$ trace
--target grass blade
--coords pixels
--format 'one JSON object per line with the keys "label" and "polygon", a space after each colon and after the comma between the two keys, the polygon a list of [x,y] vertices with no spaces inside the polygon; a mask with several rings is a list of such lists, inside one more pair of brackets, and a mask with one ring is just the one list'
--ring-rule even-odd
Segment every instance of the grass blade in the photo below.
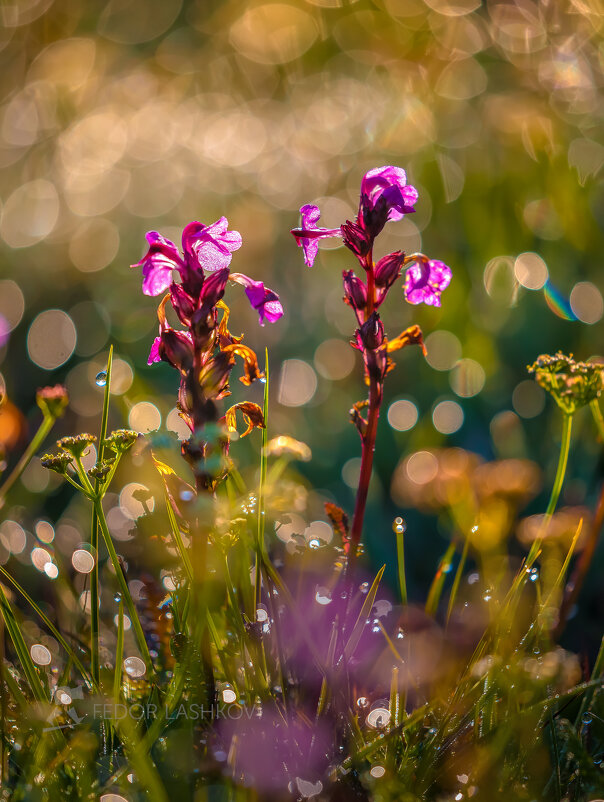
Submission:
{"label": "grass blade", "polygon": [[[100,677],[99,632],[99,580],[98,551],[99,539],[98,535],[99,529],[98,515],[94,506],[92,512],[90,544],[94,559],[94,565],[90,577],[91,627],[91,673],[95,683],[98,687]],[[106,372],[106,378],[98,446],[98,461],[102,461],[104,457],[108,420],[111,381],[113,354],[113,344],[109,349]],[[95,493],[99,492],[100,482],[95,480]]]}
{"label": "grass blade", "polygon": [[80,672],[82,676],[93,689],[98,690],[98,686],[91,675],[86,669],[71,646],[37,604],[17,581],[0,565],[0,573],[6,580],[10,582],[20,595],[25,599],[69,656],[73,663]]}
{"label": "grass blade", "polygon": [[426,603],[425,610],[428,615],[434,616],[437,612],[447,573],[450,568],[452,559],[455,552],[455,544],[451,543],[440,561],[435,575],[429,591]]}
{"label": "grass blade", "polygon": [[364,629],[366,625],[366,621],[374,605],[375,599],[379,585],[385,569],[386,565],[383,565],[376,576],[368,592],[346,645],[344,649],[343,655],[346,661],[350,659],[357,647]]}

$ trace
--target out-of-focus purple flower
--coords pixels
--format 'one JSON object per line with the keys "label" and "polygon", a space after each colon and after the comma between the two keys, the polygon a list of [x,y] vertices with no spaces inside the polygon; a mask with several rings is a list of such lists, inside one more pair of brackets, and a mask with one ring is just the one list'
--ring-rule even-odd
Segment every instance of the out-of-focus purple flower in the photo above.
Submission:
{"label": "out-of-focus purple flower", "polygon": [[207,226],[197,222],[193,222],[187,225],[183,232],[182,241],[183,249],[188,267],[195,269],[201,268],[207,272],[213,272],[229,266],[232,259],[232,253],[240,248],[242,244],[242,239],[240,233],[236,231],[228,231],[228,219],[223,216],[213,223]]}
{"label": "out-of-focus purple flower", "polygon": [[406,300],[412,304],[424,303],[428,305],[441,306],[440,294],[449,284],[452,277],[452,270],[442,261],[418,257],[417,261],[408,268],[406,273],[404,291]]}
{"label": "out-of-focus purple flower", "polygon": [[0,347],[4,346],[8,342],[11,329],[5,317],[0,314]]}
{"label": "out-of-focus purple flower", "polygon": [[133,268],[142,266],[143,276],[143,293],[152,296],[158,295],[166,291],[172,282],[172,275],[174,270],[182,270],[185,265],[175,244],[155,231],[150,231],[145,235],[150,247],[144,257],[137,263],[132,265]]}
{"label": "out-of-focus purple flower", "polygon": [[307,266],[312,267],[318,252],[319,245],[318,240],[323,238],[342,237],[342,233],[340,228],[334,229],[328,229],[315,226],[320,217],[320,211],[317,206],[310,204],[306,204],[300,208],[301,222],[301,226],[292,230],[294,236],[298,245],[302,247],[304,252],[304,259]]}
{"label": "out-of-focus purple flower", "polygon": [[244,274],[234,273],[230,275],[230,279],[244,286],[246,294],[251,305],[259,314],[259,321],[262,326],[267,319],[271,323],[275,322],[283,316],[283,308],[278,296],[275,292],[265,286],[263,282],[254,280]]}
{"label": "out-of-focus purple flower", "polygon": [[407,185],[406,172],[401,168],[390,165],[370,170],[364,176],[361,183],[361,199],[366,198],[369,209],[373,210],[381,198],[388,209],[386,220],[400,220],[404,214],[415,212],[414,206],[418,198],[418,192],[413,186]]}

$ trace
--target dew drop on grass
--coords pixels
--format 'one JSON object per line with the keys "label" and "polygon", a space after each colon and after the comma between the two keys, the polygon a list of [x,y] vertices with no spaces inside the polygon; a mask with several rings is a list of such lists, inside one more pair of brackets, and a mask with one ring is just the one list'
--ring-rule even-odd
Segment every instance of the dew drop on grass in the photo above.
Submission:
{"label": "dew drop on grass", "polygon": [[146,667],[144,662],[141,658],[134,656],[129,656],[123,662],[123,666],[124,670],[128,676],[134,679],[142,677],[146,672]]}
{"label": "dew drop on grass", "polygon": [[359,586],[359,591],[360,589],[361,593],[365,594],[368,592],[369,588],[369,584],[368,582],[364,582]]}
{"label": "dew drop on grass", "polygon": [[396,517],[393,522],[392,528],[395,534],[404,534],[406,530],[406,523],[402,517]]}
{"label": "dew drop on grass", "polygon": [[378,707],[370,711],[366,718],[366,722],[368,726],[375,729],[384,728],[388,726],[390,719],[390,713],[388,709],[382,707]]}
{"label": "dew drop on grass", "polygon": [[187,502],[192,500],[194,495],[194,493],[190,490],[182,490],[179,495],[181,500]]}
{"label": "dew drop on grass", "polygon": [[117,592],[116,592],[113,597],[115,602],[119,603],[122,599],[121,593]]}
{"label": "dew drop on grass", "polygon": [[312,538],[309,542],[309,547],[312,549],[317,549],[321,546],[321,542],[320,540],[316,538]]}
{"label": "dew drop on grass", "polygon": [[593,715],[589,712],[585,712],[582,717],[582,723],[586,725],[590,724],[593,720]]}
{"label": "dew drop on grass", "polygon": [[30,649],[30,654],[33,661],[35,663],[42,666],[49,665],[52,659],[51,654],[47,647],[41,644],[33,644]]}
{"label": "dew drop on grass", "polygon": [[101,371],[96,375],[95,380],[96,385],[100,387],[104,387],[106,385],[107,381],[107,375],[106,371]]}

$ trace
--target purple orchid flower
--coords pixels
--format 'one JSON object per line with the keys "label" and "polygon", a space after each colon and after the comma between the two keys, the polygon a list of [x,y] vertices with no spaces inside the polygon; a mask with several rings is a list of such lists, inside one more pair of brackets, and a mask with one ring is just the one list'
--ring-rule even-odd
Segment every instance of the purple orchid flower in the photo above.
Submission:
{"label": "purple orchid flower", "polygon": [[430,260],[425,257],[418,256],[417,261],[410,265],[406,273],[404,291],[406,300],[412,304],[426,303],[426,305],[441,306],[440,294],[449,284],[452,277],[452,271],[446,264],[438,260]]}
{"label": "purple orchid flower", "polygon": [[[181,321],[187,325],[196,308],[197,300],[212,307],[221,299],[228,280],[242,284],[252,307],[258,311],[261,325],[266,321],[275,322],[283,315],[283,308],[276,293],[264,285],[242,274],[230,274],[229,267],[233,252],[241,247],[242,239],[238,231],[228,231],[228,219],[223,217],[208,226],[195,221],[187,225],[183,232],[182,239],[183,255],[180,254],[175,244],[155,231],[148,232],[146,236],[150,248],[141,260],[131,267],[143,267],[143,294],[155,296],[170,289],[172,302]],[[149,364],[160,359],[158,340],[152,346]],[[173,281],[174,270],[180,274],[182,285]]]}
{"label": "purple orchid flower", "polygon": [[230,275],[230,280],[234,281],[244,286],[246,294],[253,308],[259,312],[259,323],[263,326],[266,320],[272,323],[276,321],[283,316],[283,308],[278,296],[275,292],[266,287],[263,282],[254,280],[244,274],[234,273]]}
{"label": "purple orchid flower", "polygon": [[390,165],[370,170],[364,176],[361,183],[361,198],[366,200],[365,204],[368,209],[374,210],[379,200],[383,199],[388,210],[386,219],[394,221],[402,219],[405,214],[415,212],[414,205],[418,199],[418,192],[413,186],[407,185],[406,172],[401,168]]}
{"label": "purple orchid flower", "polygon": [[300,208],[301,222],[301,226],[292,230],[294,236],[298,245],[302,247],[304,252],[304,259],[307,266],[312,267],[318,252],[319,245],[318,240],[323,238],[338,237],[343,237],[340,228],[334,229],[330,229],[315,227],[320,217],[320,211],[317,206],[310,204],[306,204]]}
{"label": "purple orchid flower", "polygon": [[240,232],[228,231],[228,220],[222,216],[218,221],[208,226],[193,221],[184,229],[182,238],[183,256],[181,256],[175,244],[154,230],[145,234],[150,247],[146,255],[131,267],[143,267],[143,294],[155,296],[167,290],[171,285],[173,271],[178,271],[185,282],[189,273],[213,272],[229,266],[232,258],[232,252],[241,247],[242,242]]}
{"label": "purple orchid flower", "polygon": [[213,272],[229,266],[232,259],[232,252],[239,249],[243,243],[240,233],[236,231],[228,231],[228,219],[223,216],[213,224],[206,226],[198,222],[193,222],[187,225],[183,232],[182,241],[184,253],[188,264],[194,268],[201,268],[207,272]]}

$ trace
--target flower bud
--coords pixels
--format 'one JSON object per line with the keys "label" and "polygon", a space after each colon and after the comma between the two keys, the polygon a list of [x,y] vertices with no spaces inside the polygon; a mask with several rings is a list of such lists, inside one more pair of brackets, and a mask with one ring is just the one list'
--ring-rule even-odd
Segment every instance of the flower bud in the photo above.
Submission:
{"label": "flower bud", "polygon": [[382,195],[374,202],[366,195],[362,193],[360,204],[359,214],[358,218],[370,241],[373,245],[373,240],[377,237],[384,227],[388,219],[390,208],[386,199]]}
{"label": "flower bud", "polygon": [[57,441],[57,445],[60,450],[68,453],[78,460],[97,439],[93,434],[83,433],[78,435],[64,437]]}
{"label": "flower bud", "polygon": [[87,472],[89,477],[101,482],[105,481],[114,463],[114,459],[109,460],[105,460],[98,462]]}
{"label": "flower bud", "polygon": [[184,332],[177,331],[172,329],[167,329],[160,334],[159,353],[162,359],[181,371],[185,371],[191,368],[193,361],[193,347],[191,342]]}
{"label": "flower bud", "polygon": [[193,298],[184,290],[182,286],[172,282],[170,289],[170,299],[180,321],[185,325],[189,325],[191,318],[195,311],[195,304]]}
{"label": "flower bud", "polygon": [[137,431],[126,429],[113,430],[105,441],[105,445],[117,453],[123,453],[132,447],[138,438],[139,435]]}
{"label": "flower bud", "polygon": [[373,242],[368,233],[362,226],[355,222],[347,221],[341,227],[344,244],[351,251],[360,259],[366,256],[371,249]]}
{"label": "flower bud", "polygon": [[373,312],[366,322],[362,325],[358,331],[358,339],[362,345],[364,350],[376,350],[384,343],[384,328],[379,316],[376,312]]}
{"label": "flower bud", "polygon": [[355,312],[364,310],[367,303],[367,288],[363,281],[354,275],[353,271],[343,271],[343,277],[345,296],[345,302],[353,308]]}
{"label": "flower bud", "polygon": [[72,457],[64,452],[57,454],[47,454],[41,457],[40,461],[43,467],[56,472],[62,475],[66,474],[68,468],[72,462]]}
{"label": "flower bud", "polygon": [[396,280],[400,274],[405,257],[405,253],[398,251],[389,254],[380,259],[376,265],[374,271],[375,283],[376,287],[388,289]]}
{"label": "flower bud", "polygon": [[63,386],[58,384],[52,387],[50,386],[38,389],[36,396],[36,403],[42,411],[45,416],[55,418],[61,417],[68,403],[69,399],[67,389]]}
{"label": "flower bud", "polygon": [[200,297],[200,305],[211,308],[214,307],[223,296],[230,272],[229,268],[226,267],[211,273],[204,281]]}

